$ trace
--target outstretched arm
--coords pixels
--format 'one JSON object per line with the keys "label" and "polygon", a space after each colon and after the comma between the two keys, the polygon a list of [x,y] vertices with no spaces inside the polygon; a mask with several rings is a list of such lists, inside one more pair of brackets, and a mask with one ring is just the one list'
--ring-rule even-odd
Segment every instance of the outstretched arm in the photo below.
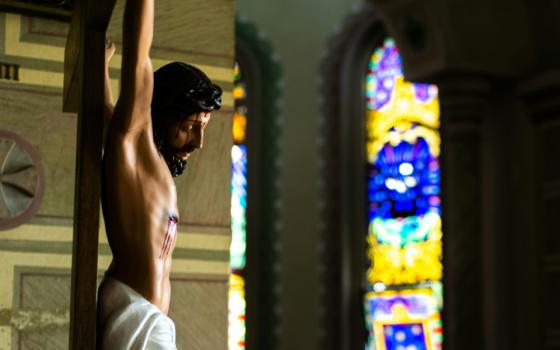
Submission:
{"label": "outstretched arm", "polygon": [[153,91],[153,71],[149,53],[152,42],[154,21],[154,0],[127,0],[124,13],[123,38],[123,53],[121,73],[121,91],[115,111],[114,125],[122,132],[132,132],[140,130],[148,126],[151,119],[150,109]]}
{"label": "outstretched arm", "polygon": [[110,121],[114,112],[113,97],[109,72],[109,63],[111,59],[115,52],[115,45],[113,41],[108,40],[106,41],[105,60],[104,85],[104,102],[105,100],[104,109],[104,124],[107,125]]}
{"label": "outstretched arm", "polygon": [[111,41],[107,39],[106,41],[105,56],[104,84],[104,102],[103,125],[103,145],[105,145],[106,138],[110,123],[114,113],[113,95],[112,90],[109,72],[109,63],[112,57],[115,52],[115,44]]}

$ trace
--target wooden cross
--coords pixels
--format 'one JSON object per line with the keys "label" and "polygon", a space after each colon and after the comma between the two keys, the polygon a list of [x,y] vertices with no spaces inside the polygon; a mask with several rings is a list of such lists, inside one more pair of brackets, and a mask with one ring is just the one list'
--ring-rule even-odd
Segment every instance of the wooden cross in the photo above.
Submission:
{"label": "wooden cross", "polygon": [[74,214],[74,223],[70,323],[70,349],[81,350],[96,349],[96,305],[98,242],[101,180],[102,131],[103,125],[105,38],[107,28],[116,0],[79,0],[74,2],[74,7],[65,53],[64,92],[63,108],[65,112],[78,113],[78,122]]}

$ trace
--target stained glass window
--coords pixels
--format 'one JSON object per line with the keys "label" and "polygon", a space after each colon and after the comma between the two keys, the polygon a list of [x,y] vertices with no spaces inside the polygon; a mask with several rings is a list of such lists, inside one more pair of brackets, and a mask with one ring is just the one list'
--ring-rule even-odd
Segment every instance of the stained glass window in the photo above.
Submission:
{"label": "stained glass window", "polygon": [[442,292],[442,231],[441,224],[439,155],[440,151],[439,120],[439,106],[437,86],[405,82],[402,71],[401,59],[393,40],[387,38],[381,46],[374,50],[368,65],[366,80],[367,113],[366,118],[367,180],[368,187],[367,280],[368,289],[365,299],[366,321],[369,335],[366,350],[440,350],[442,342],[442,325],[440,314],[443,305]]}
{"label": "stained glass window", "polygon": [[245,336],[246,332],[245,321],[245,309],[246,305],[244,272],[246,260],[246,212],[247,190],[247,150],[245,144],[247,114],[246,89],[239,66],[236,62],[234,69],[235,80],[233,92],[235,104],[235,110],[233,120],[233,138],[234,144],[231,151],[232,163],[231,192],[231,223],[232,239],[230,249],[230,283],[228,303],[229,313],[228,350],[234,350],[245,349]]}

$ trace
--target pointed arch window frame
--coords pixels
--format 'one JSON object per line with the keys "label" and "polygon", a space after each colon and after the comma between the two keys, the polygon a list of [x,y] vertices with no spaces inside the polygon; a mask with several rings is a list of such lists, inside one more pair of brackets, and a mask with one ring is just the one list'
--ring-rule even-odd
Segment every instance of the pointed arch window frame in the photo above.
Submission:
{"label": "pointed arch window frame", "polygon": [[279,142],[282,122],[282,68],[278,57],[266,37],[255,25],[244,18],[237,16],[235,25],[236,51],[235,58],[241,68],[247,93],[246,103],[247,107],[246,145],[247,149],[247,190],[246,235],[245,293],[246,305],[246,349],[277,349],[279,342],[278,333],[280,319],[279,310],[279,284],[280,280],[279,261],[280,196],[280,164],[279,160],[281,149]]}
{"label": "pointed arch window frame", "polygon": [[[321,123],[319,154],[320,164],[320,192],[321,282],[321,349],[338,350],[363,349],[367,339],[365,324],[364,301],[367,283],[366,277],[367,263],[365,234],[368,230],[367,212],[365,207],[367,188],[365,168],[366,151],[365,147],[366,133],[364,118],[367,112],[364,80],[372,52],[383,44],[388,35],[381,20],[370,3],[365,2],[350,14],[330,40],[320,69]],[[355,69],[363,66],[363,70]],[[361,178],[365,181],[355,181]]]}

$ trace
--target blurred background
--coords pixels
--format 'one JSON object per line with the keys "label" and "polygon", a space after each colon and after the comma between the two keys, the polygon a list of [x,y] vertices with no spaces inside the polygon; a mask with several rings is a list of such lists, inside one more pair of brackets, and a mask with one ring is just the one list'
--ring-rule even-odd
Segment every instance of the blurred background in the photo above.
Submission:
{"label": "blurred background", "polygon": [[[178,347],[203,350],[226,349],[366,349],[370,350],[457,349],[560,349],[560,234],[556,218],[560,210],[560,98],[560,26],[560,4],[556,1],[481,1],[343,0],[299,1],[161,0],[156,2],[155,36],[151,54],[155,69],[176,59],[197,65],[224,89],[223,108],[213,114],[203,149],[193,155],[185,175],[177,179],[181,226],[174,256],[170,315],[176,322]],[[77,113],[63,113],[64,79],[74,74],[63,63],[74,5],[72,1],[0,0],[0,349],[67,349],[69,343],[77,126]],[[108,71],[116,99],[119,90],[123,0],[117,0],[106,35],[118,46]],[[98,280],[112,260],[102,221],[99,229]]]}

